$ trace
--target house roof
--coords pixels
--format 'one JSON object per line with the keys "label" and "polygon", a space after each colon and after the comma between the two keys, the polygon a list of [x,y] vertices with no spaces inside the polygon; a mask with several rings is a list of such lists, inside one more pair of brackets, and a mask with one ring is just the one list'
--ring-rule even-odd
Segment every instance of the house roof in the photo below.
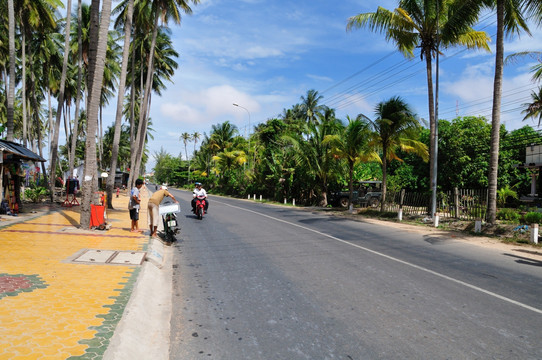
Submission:
{"label": "house roof", "polygon": [[0,150],[13,154],[24,159],[29,160],[41,162],[47,162],[44,158],[36,154],[25,147],[19,144],[9,141],[4,140],[0,140]]}

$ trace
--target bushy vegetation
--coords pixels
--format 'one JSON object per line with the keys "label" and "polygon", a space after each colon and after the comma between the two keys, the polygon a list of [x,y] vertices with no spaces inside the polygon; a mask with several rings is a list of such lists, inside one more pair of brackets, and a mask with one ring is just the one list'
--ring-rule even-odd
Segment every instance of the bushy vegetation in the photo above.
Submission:
{"label": "bushy vegetation", "polygon": [[29,188],[25,189],[25,197],[31,201],[35,203],[41,202],[41,201],[49,195],[49,190],[44,187],[38,186],[34,188]]}
{"label": "bushy vegetation", "polygon": [[536,212],[530,212],[524,215],[524,223],[527,224],[541,224],[542,222],[542,213]]}
{"label": "bushy vegetation", "polygon": [[[187,153],[189,161],[162,151],[154,155],[156,160],[155,177],[159,183],[164,182],[181,186],[200,180],[208,190],[241,197],[257,194],[271,200],[296,199],[296,203],[304,205],[325,205],[324,200],[330,191],[347,188],[350,174],[348,158],[339,156],[336,142],[325,141],[326,137],[344,137],[348,122],[337,118],[333,109],[318,103],[324,99],[311,89],[305,97],[301,97],[302,102],[284,111],[282,115],[257,125],[248,138],[241,136],[236,126],[228,122],[214,125],[209,135],[201,136],[200,147],[191,154]],[[488,165],[491,124],[484,117],[459,117],[451,121],[439,120],[439,160],[438,181],[439,191],[448,191],[455,188],[470,189],[486,188],[488,184]],[[529,126],[510,132],[505,131],[503,126],[501,137],[502,148],[499,165],[500,204],[508,204],[510,200],[530,191],[530,177],[525,170],[512,166],[524,162],[526,145],[536,138],[542,139],[541,135]],[[419,155],[403,152],[400,147],[395,150],[395,158],[389,161],[387,166],[387,182],[389,190],[426,191],[429,187],[429,165]],[[382,180],[382,165],[376,157],[371,158],[360,153],[353,161],[352,175],[353,181]],[[412,129],[411,138],[429,146],[429,130],[422,127]],[[382,158],[381,148],[373,141],[376,133],[368,133],[365,139]],[[486,209],[470,209],[478,217],[485,216]]]}
{"label": "bushy vegetation", "polygon": [[521,216],[517,211],[517,210],[510,208],[503,208],[498,211],[497,215],[497,219],[506,221],[514,223],[519,223],[522,217]]}

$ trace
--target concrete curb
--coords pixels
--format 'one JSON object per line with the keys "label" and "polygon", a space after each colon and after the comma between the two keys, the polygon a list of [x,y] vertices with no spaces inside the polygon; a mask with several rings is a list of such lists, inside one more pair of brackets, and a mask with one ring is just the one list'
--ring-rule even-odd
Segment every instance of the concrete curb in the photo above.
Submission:
{"label": "concrete curb", "polygon": [[145,360],[149,359],[158,360],[169,360],[170,336],[170,322],[172,307],[172,274],[171,270],[172,252],[172,247],[164,247],[160,241],[153,241],[152,246],[163,253],[163,267],[159,268],[154,262],[146,261],[143,267],[121,320],[118,325],[103,358],[105,360]]}

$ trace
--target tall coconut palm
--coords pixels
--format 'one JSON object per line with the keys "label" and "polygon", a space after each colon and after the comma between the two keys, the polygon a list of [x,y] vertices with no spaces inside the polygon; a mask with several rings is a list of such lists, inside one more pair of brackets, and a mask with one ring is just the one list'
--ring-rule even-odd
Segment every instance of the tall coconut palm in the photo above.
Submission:
{"label": "tall coconut palm", "polygon": [[332,135],[327,135],[324,140],[324,143],[329,143],[332,147],[331,152],[339,159],[344,159],[347,164],[349,172],[349,195],[348,208],[352,211],[353,184],[354,166],[358,163],[364,161],[381,161],[378,155],[370,145],[370,140],[371,132],[369,123],[364,116],[360,115],[354,119],[347,117],[348,123],[340,134]]}
{"label": "tall coconut palm", "polygon": [[185,132],[180,135],[179,140],[183,141],[184,146],[185,150],[185,157],[188,162],[189,159],[187,153],[187,143],[192,140],[192,138],[190,134],[186,132]]}
{"label": "tall coconut palm", "polygon": [[315,123],[317,118],[317,114],[324,110],[324,106],[320,105],[319,103],[323,98],[323,96],[319,95],[317,90],[312,89],[307,92],[306,97],[301,96],[301,108],[307,124],[311,124]]}
{"label": "tall coconut palm", "polygon": [[187,153],[187,143],[192,140],[192,136],[189,133],[185,132],[180,136],[179,140],[182,140],[184,144],[185,152],[185,157],[189,164],[188,169],[188,182],[190,182],[190,160]]}
{"label": "tall coconut palm", "polygon": [[320,112],[317,113],[314,121],[306,124],[304,132],[307,134],[308,140],[304,141],[299,133],[292,133],[281,138],[294,146],[296,162],[305,169],[303,172],[312,178],[318,186],[317,190],[319,194],[310,194],[310,196],[317,195],[320,206],[327,206],[327,189],[328,181],[338,169],[338,163],[331,153],[330,144],[324,141],[327,135],[336,135],[342,128],[341,122],[336,118],[334,109],[322,106]]}
{"label": "tall coconut palm", "polygon": [[375,108],[376,119],[370,122],[374,131],[371,143],[382,151],[381,161],[382,175],[382,192],[381,211],[383,211],[386,198],[387,186],[387,169],[388,161],[395,160],[402,161],[397,155],[398,150],[414,153],[422,157],[424,161],[428,160],[429,154],[426,145],[416,139],[421,126],[419,121],[410,107],[403,99],[397,96],[385,101],[378,103]]}
{"label": "tall coconut palm", "polygon": [[110,167],[110,171],[111,175],[107,179],[106,189],[109,208],[113,208],[112,203],[112,196],[115,183],[115,177],[118,157],[121,132],[122,119],[125,89],[127,74],[129,58],[130,43],[132,31],[132,23],[134,4],[134,0],[128,0],[126,6],[126,11],[125,16],[122,20],[124,25],[124,43],[123,47],[121,71],[120,75],[118,93],[114,132],[112,147],[112,151]]}
{"label": "tall coconut palm", "polygon": [[60,125],[61,118],[64,101],[64,94],[68,65],[68,60],[70,40],[71,9],[71,0],[67,0],[67,16],[65,30],[65,36],[64,53],[62,71],[60,82],[60,87],[58,99],[58,103],[53,135],[51,150],[52,152],[51,157],[50,180],[50,185],[51,201],[53,201],[55,190],[54,192],[56,173],[56,167],[58,155],[58,145]]}
{"label": "tall coconut palm", "polygon": [[91,11],[90,43],[89,46],[89,75],[88,79],[89,87],[89,91],[87,111],[87,135],[85,153],[84,180],[83,178],[80,223],[82,227],[88,229],[90,226],[90,214],[92,197],[97,186],[96,145],[95,136],[97,128],[105,61],[107,49],[108,31],[110,21],[111,7],[112,0],[103,0],[102,10],[100,13],[100,0],[92,0]]}
{"label": "tall coconut palm", "polygon": [[490,39],[485,32],[472,30],[472,26],[476,23],[481,5],[471,0],[400,0],[399,5],[393,12],[381,7],[374,13],[363,13],[349,18],[347,26],[348,30],[356,28],[368,27],[370,30],[386,34],[386,39],[394,42],[401,53],[408,58],[414,57],[414,50],[420,47],[420,59],[425,59],[426,65],[430,127],[430,146],[431,150],[430,167],[430,178],[432,184],[436,183],[436,176],[433,172],[435,160],[433,154],[436,137],[436,126],[432,72],[432,60],[440,49],[458,45],[473,49],[477,48],[489,51],[488,43]]}
{"label": "tall coconut palm", "polygon": [[14,141],[14,113],[15,91],[15,22],[14,5],[13,0],[8,0],[8,27],[9,61],[9,80],[7,100],[7,135],[6,139],[9,141]]}
{"label": "tall coconut palm", "polygon": [[192,139],[194,142],[194,155],[196,151],[197,142],[198,144],[199,138],[200,140],[202,136],[203,135],[196,131],[191,135]]}
{"label": "tall coconut palm", "polygon": [[[83,7],[82,0],[78,0],[77,15],[77,56],[76,60],[78,73],[77,74],[76,97],[76,102],[74,122],[72,133],[72,140],[69,159],[69,176],[73,175],[75,160],[75,154],[77,142],[77,135],[79,131],[79,125],[80,103],[83,78]],[[112,197],[108,194],[108,200]]]}
{"label": "tall coconut palm", "polygon": [[[151,45],[149,53],[150,54],[147,66],[147,75],[145,83],[145,88],[139,116],[139,127],[135,143],[139,147],[133,159],[132,164],[133,171],[130,175],[133,182],[139,171],[146,129],[148,113],[148,108],[150,100],[150,93],[152,88],[152,84],[154,69],[154,53],[159,26],[159,20],[166,25],[171,18],[178,25],[181,20],[181,10],[186,14],[191,14],[192,10],[189,5],[189,1],[181,0],[156,0],[152,2],[152,11],[154,18]],[[190,0],[194,5],[198,4],[201,0]]]}
{"label": "tall coconut palm", "polygon": [[523,114],[525,114],[524,121],[530,118],[534,118],[538,117],[538,126],[540,127],[542,120],[542,87],[539,86],[538,93],[534,92],[531,93],[532,101],[531,103],[526,103],[522,105],[525,106],[525,110],[522,111]]}
{"label": "tall coconut palm", "polygon": [[32,56],[31,52],[26,53],[30,48],[30,43],[34,32],[48,32],[56,27],[56,20],[54,16],[54,12],[58,6],[63,6],[59,0],[19,0],[15,5],[15,14],[21,29],[21,47],[22,53],[21,57],[22,65],[22,114],[23,146],[26,146],[28,125],[27,124],[27,117],[28,113],[26,107],[27,102],[26,99],[26,89],[28,80],[26,75],[27,65],[27,54],[30,60]]}
{"label": "tall coconut palm", "polygon": [[212,129],[211,134],[209,140],[209,146],[212,151],[215,154],[219,152],[224,151],[232,146],[233,138],[238,134],[238,130],[236,126],[227,121],[216,125],[212,125]]}
{"label": "tall coconut palm", "polygon": [[542,7],[539,0],[481,0],[481,2],[492,9],[496,9],[497,21],[496,51],[495,58],[495,67],[492,112],[492,124],[490,146],[490,156],[488,180],[488,202],[487,221],[492,224],[496,222],[497,202],[497,191],[499,151],[500,131],[500,119],[502,92],[504,53],[504,35],[518,34],[522,30],[529,34],[530,32],[526,22],[525,14],[528,12],[534,13]]}
{"label": "tall coconut palm", "polygon": [[100,169],[106,170],[106,166],[104,166],[103,161],[103,108],[109,104],[109,99],[115,95],[116,91],[116,83],[121,71],[121,67],[119,64],[121,51],[118,42],[119,35],[117,31],[111,29],[108,33],[108,40],[106,56],[106,62],[104,69],[100,107],[99,124],[98,135],[99,157],[99,161]]}

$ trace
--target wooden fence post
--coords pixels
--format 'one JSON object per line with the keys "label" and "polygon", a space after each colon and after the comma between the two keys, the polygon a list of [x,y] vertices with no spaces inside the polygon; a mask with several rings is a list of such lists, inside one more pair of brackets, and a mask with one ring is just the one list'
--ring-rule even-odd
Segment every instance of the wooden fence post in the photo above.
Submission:
{"label": "wooden fence post", "polygon": [[455,218],[459,218],[460,205],[459,202],[459,191],[457,187],[455,187],[454,190],[454,200],[455,214]]}
{"label": "wooden fence post", "polygon": [[398,214],[398,220],[401,221],[402,221],[403,209],[403,205],[405,193],[405,189],[402,189],[400,193],[399,207]]}

